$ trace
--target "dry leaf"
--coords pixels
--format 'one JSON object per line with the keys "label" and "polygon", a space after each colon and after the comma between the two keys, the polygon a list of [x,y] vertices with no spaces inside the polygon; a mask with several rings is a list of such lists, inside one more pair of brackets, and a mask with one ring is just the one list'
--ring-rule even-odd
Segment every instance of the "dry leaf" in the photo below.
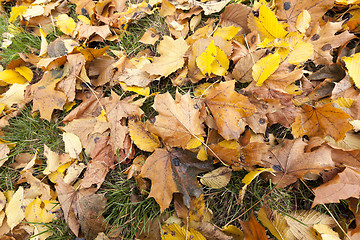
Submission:
{"label": "dry leaf", "polygon": [[220,167],[208,173],[207,173],[200,178],[200,182],[204,185],[205,185],[211,188],[218,189],[226,186],[229,182],[231,178],[231,169],[227,167]]}

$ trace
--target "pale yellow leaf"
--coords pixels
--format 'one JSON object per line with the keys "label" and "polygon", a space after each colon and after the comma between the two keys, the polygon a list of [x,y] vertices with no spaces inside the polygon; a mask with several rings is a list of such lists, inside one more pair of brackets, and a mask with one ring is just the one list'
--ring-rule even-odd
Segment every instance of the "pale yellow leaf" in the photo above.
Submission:
{"label": "pale yellow leaf", "polygon": [[20,186],[17,191],[16,191],[7,205],[5,211],[7,219],[7,223],[12,230],[15,227],[24,219],[25,215],[25,214],[22,208],[23,203],[24,199],[24,191],[23,187]]}
{"label": "pale yellow leaf", "polygon": [[359,88],[360,88],[360,53],[356,53],[349,57],[343,57],[342,59],[345,63],[345,65],[347,69],[350,76],[354,82],[356,87]]}
{"label": "pale yellow leaf", "polygon": [[208,173],[207,173],[200,178],[200,182],[204,185],[205,185],[211,188],[218,189],[219,189],[226,186],[229,182],[231,178],[231,172],[232,172],[231,168],[225,167],[220,167],[216,169]]}
{"label": "pale yellow leaf", "polygon": [[226,40],[230,40],[236,36],[236,35],[241,29],[240,27],[230,26],[227,27],[217,28],[213,35],[214,37],[217,36],[218,36]]}
{"label": "pale yellow leaf", "polygon": [[26,207],[25,212],[25,219],[29,222],[48,223],[52,221],[55,217],[55,214],[49,212],[43,207],[45,207],[45,203],[43,203],[38,197],[35,199]]}
{"label": "pale yellow leaf", "polygon": [[55,18],[56,20],[56,25],[59,29],[61,31],[65,34],[68,35],[72,35],[76,27],[76,24],[74,20],[66,14],[60,14]]}
{"label": "pale yellow leaf", "polygon": [[302,63],[310,59],[314,52],[313,45],[310,43],[308,43],[301,41],[300,42],[296,44],[292,51],[289,53],[288,58],[288,62],[295,65]]}
{"label": "pale yellow leaf", "polygon": [[78,158],[82,150],[82,147],[81,142],[78,136],[72,133],[68,132],[64,132],[63,135],[63,140],[65,144],[65,152],[69,154],[71,158]]}
{"label": "pale yellow leaf", "polygon": [[304,33],[305,33],[308,28],[309,28],[311,20],[311,16],[309,12],[305,9],[304,9],[302,13],[300,13],[296,21],[296,28],[299,32]]}
{"label": "pale yellow leaf", "polygon": [[266,79],[273,73],[276,71],[280,64],[280,55],[276,52],[273,54],[269,54],[269,55],[262,58],[256,62],[252,68],[252,75],[253,79],[257,82],[256,84],[257,86],[261,86]]}
{"label": "pale yellow leaf", "polygon": [[50,148],[45,145],[44,146],[44,154],[47,159],[46,164],[47,162],[47,165],[43,172],[43,174],[48,175],[53,172],[57,171],[57,169],[60,165],[59,154],[52,151],[51,150]]}
{"label": "pale yellow leaf", "polygon": [[18,104],[24,102],[24,94],[25,90],[28,85],[28,83],[24,83],[26,84],[13,84],[9,89],[0,99],[0,103],[5,105],[5,109],[9,109],[14,104]]}

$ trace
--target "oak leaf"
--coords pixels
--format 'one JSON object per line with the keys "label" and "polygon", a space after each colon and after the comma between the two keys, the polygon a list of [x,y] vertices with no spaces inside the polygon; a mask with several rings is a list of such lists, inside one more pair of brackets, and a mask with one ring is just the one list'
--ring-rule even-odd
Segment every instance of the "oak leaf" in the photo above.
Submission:
{"label": "oak leaf", "polygon": [[342,199],[347,199],[351,197],[360,198],[360,186],[359,188],[360,172],[357,170],[353,169],[347,166],[344,171],[340,173],[331,180],[324,184],[314,189],[315,197],[312,207],[316,206],[317,204],[334,203],[338,202]]}
{"label": "oak leaf", "polygon": [[153,133],[161,137],[163,141],[171,146],[185,148],[193,136],[200,136],[204,134],[202,122],[198,105],[192,100],[189,93],[182,95],[177,92],[175,101],[168,92],[166,93],[157,95],[155,98],[153,107],[160,114],[150,121],[148,121],[147,128]]}
{"label": "oak leaf", "polygon": [[154,58],[153,62],[144,66],[143,69],[152,75],[158,75],[166,77],[173,72],[180,68],[184,65],[184,57],[185,53],[189,47],[185,40],[182,38],[175,40],[168,36],[164,36],[164,40],[160,41],[157,51],[162,56]]}
{"label": "oak leaf", "polygon": [[240,128],[239,122],[243,117],[247,117],[252,115],[255,111],[255,107],[251,104],[248,98],[241,94],[237,93],[234,89],[235,81],[228,81],[226,82],[221,82],[218,86],[211,88],[208,94],[204,100],[207,106],[210,110],[215,120],[220,135],[223,136],[226,140],[237,139],[241,136],[239,135],[245,130]]}
{"label": "oak leaf", "polygon": [[212,166],[209,162],[201,162],[197,160],[193,153],[174,148],[170,151],[158,148],[150,157],[148,157],[141,169],[140,177],[144,178],[148,178],[151,180],[152,184],[150,193],[148,197],[154,197],[156,201],[160,206],[161,211],[164,211],[169,205],[173,197],[173,194],[178,192],[183,194],[183,201],[186,207],[190,207],[191,197],[195,197],[196,198],[200,196],[202,192],[200,184],[198,183],[197,176],[200,173],[211,170]]}
{"label": "oak leaf", "polygon": [[342,110],[338,108],[333,107],[331,102],[322,106],[318,107],[314,107],[304,104],[299,111],[294,123],[292,126],[292,134],[296,137],[298,137],[306,135],[310,137],[317,136],[324,137],[328,135],[335,139],[337,141],[344,139],[345,133],[353,128],[349,122],[350,116]]}

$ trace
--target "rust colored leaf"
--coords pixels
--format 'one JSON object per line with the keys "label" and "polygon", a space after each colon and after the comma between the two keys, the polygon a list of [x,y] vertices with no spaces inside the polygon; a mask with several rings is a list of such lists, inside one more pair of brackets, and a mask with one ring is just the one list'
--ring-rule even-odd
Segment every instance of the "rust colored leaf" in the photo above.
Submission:
{"label": "rust colored leaf", "polygon": [[242,225],[244,235],[244,239],[249,240],[266,240],[268,239],[265,232],[265,228],[259,223],[257,221],[252,212],[249,221],[246,222],[240,221],[241,227]]}
{"label": "rust colored leaf", "polygon": [[193,153],[174,148],[170,151],[158,148],[145,162],[145,163],[142,167],[141,172],[139,176],[143,178],[148,178],[151,180],[152,184],[150,193],[148,197],[154,197],[156,201],[160,206],[161,211],[164,211],[169,205],[173,197],[173,194],[178,192],[183,194],[183,199],[185,206],[190,207],[191,197],[197,198],[201,195],[202,191],[201,187],[197,179],[197,175],[200,173],[211,170],[212,166],[209,162],[202,162],[198,161]]}
{"label": "rust colored leaf", "polygon": [[247,117],[252,115],[255,111],[255,107],[250,102],[248,98],[241,94],[237,93],[234,89],[235,81],[229,81],[225,82],[221,82],[218,86],[211,88],[207,96],[204,101],[210,110],[215,120],[220,135],[224,137],[227,140],[233,139],[237,139],[241,136],[239,135],[245,130],[240,128],[239,122],[243,117]]}
{"label": "rust colored leaf", "polygon": [[331,102],[322,106],[318,107],[314,107],[304,104],[301,108],[292,127],[292,134],[296,137],[298,137],[306,135],[310,137],[313,136],[317,136],[324,137],[328,135],[335,139],[337,141],[344,139],[345,133],[353,128],[349,122],[350,116],[342,110],[338,108],[333,107]]}

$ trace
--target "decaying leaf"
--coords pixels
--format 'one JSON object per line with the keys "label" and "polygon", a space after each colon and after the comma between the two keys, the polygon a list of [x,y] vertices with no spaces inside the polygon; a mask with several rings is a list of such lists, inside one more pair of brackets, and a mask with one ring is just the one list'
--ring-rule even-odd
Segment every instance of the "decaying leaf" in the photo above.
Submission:
{"label": "decaying leaf", "polygon": [[205,185],[211,188],[218,189],[226,186],[229,182],[231,178],[231,169],[230,169],[226,167],[220,167],[208,173],[207,173],[200,178],[200,182]]}
{"label": "decaying leaf", "polygon": [[243,229],[244,237],[244,239],[255,240],[264,240],[268,239],[266,236],[265,230],[263,226],[258,223],[252,212],[249,221],[246,222],[240,221],[241,225]]}

